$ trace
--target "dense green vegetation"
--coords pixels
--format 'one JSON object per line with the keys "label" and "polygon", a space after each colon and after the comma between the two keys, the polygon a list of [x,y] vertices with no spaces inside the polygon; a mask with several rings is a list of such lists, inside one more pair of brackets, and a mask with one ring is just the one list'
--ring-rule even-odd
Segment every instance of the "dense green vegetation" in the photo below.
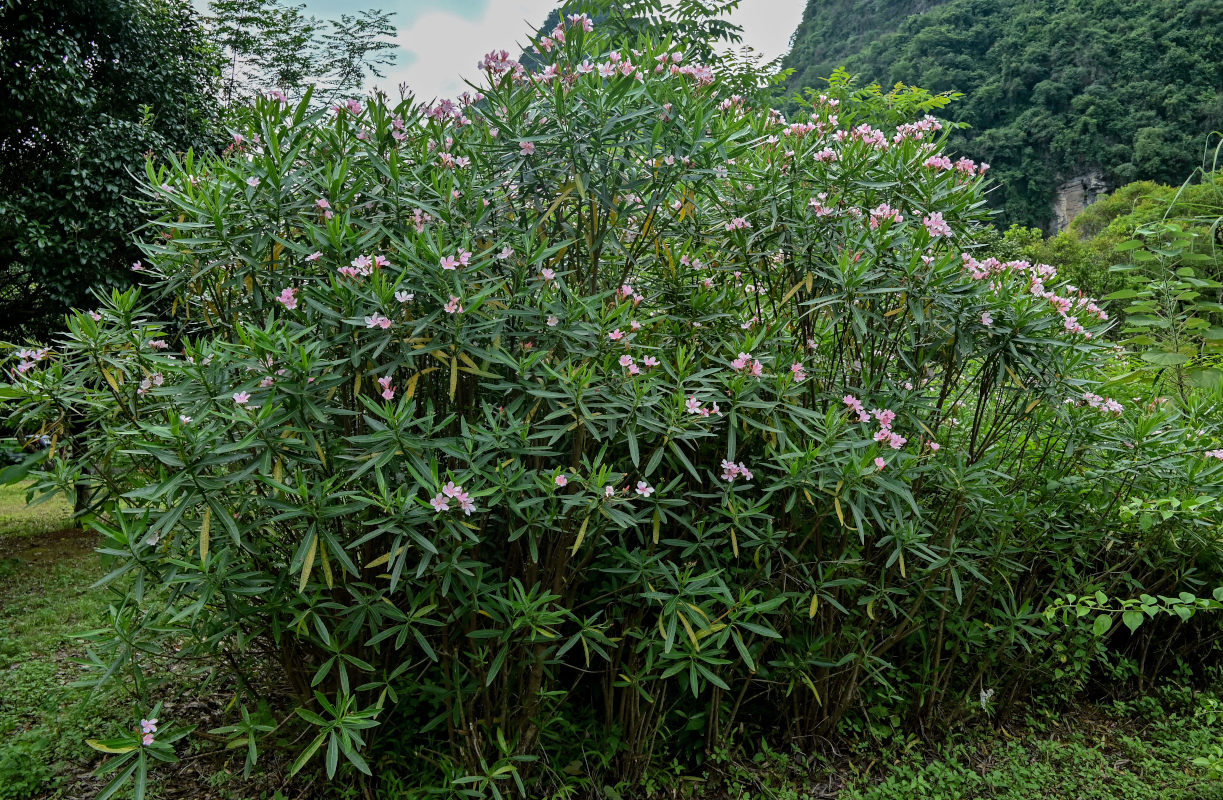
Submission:
{"label": "dense green vegetation", "polygon": [[136,174],[147,153],[210,148],[218,143],[218,107],[213,96],[219,66],[188,0],[18,0],[0,4],[0,209],[0,336],[46,335],[69,307],[90,303],[89,289],[130,285],[131,265],[141,257],[131,234],[146,219],[138,203]]}
{"label": "dense green vegetation", "polygon": [[[1223,658],[1223,259],[1223,176],[1199,170],[1183,185],[1134,181],[1096,204],[1056,238],[1019,224],[1000,234],[986,206],[995,173],[947,148],[980,146],[1001,128],[962,130],[942,123],[958,76],[1024,40],[1000,14],[1028,10],[1002,2],[839,6],[841,17],[821,16],[828,58],[861,58],[923,36],[902,13],[982,12],[963,28],[989,45],[977,59],[950,17],[889,69],[928,70],[939,92],[863,85],[838,69],[802,116],[782,119],[761,65],[711,52],[737,32],[711,16],[736,0],[582,0],[540,34],[525,65],[501,50],[484,56],[478,94],[448,101],[331,98],[383,62],[386,15],[372,12],[327,28],[277,0],[223,0],[199,56],[229,65],[211,74],[212,127],[230,125],[223,149],[151,152],[137,181],[141,283],[72,313],[52,340],[0,345],[0,418],[19,436],[7,451],[0,506],[0,797],[169,797],[206,782],[215,798],[763,798],[1042,797],[1198,800],[1223,796],[1220,680]],[[1062,8],[1036,31],[1081,46],[1067,31],[1131,5]],[[946,38],[963,46],[951,78],[925,60]],[[46,449],[24,462],[14,448],[37,439]],[[64,496],[85,502],[73,528]],[[50,502],[25,508],[25,488]],[[173,7],[149,0],[133,16]]]}
{"label": "dense green vegetation", "polygon": [[1175,184],[1201,163],[1206,134],[1223,126],[1223,6],[1212,0],[1034,0],[832,0],[811,0],[784,64],[795,70],[788,83],[792,89],[817,88],[834,68],[842,65],[865,79],[963,92],[966,97],[951,108],[951,116],[972,126],[952,137],[952,148],[991,165],[1000,184],[990,199],[1003,212],[1002,223],[1041,227],[1049,225],[1054,190],[1064,180],[1098,170],[1112,187],[1143,179]]}

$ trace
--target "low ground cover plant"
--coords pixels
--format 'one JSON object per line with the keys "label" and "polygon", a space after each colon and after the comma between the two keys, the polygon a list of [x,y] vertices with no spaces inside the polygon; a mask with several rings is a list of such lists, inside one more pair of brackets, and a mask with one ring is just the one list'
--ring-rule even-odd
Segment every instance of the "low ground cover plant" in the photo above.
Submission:
{"label": "low ground cover plant", "polygon": [[[503,51],[484,57],[485,83],[456,102],[353,100],[324,110],[269,94],[222,158],[185,156],[147,173],[152,223],[137,270],[146,284],[74,315],[59,339],[13,353],[14,423],[27,435],[53,436],[43,488],[92,487],[93,524],[131,590],[91,649],[99,679],[130,681],[157,702],[147,663],[230,669],[242,687],[235,724],[222,731],[254,763],[262,736],[280,725],[303,729],[295,768],[412,770],[421,789],[465,797],[638,779],[658,757],[694,759],[745,731],[809,742],[849,725],[965,712],[986,692],[1003,707],[1040,681],[1079,687],[1108,641],[1144,652],[1174,624],[1152,623],[1127,640],[1124,626],[1048,625],[1049,601],[1069,594],[1170,595],[1217,585],[1220,460],[1217,396],[1177,402],[1110,391],[1104,381],[1120,370],[1107,310],[1039,264],[977,257],[987,166],[944,154],[945,127],[932,116],[948,99],[912,89],[857,88],[841,73],[795,122],[725,91],[719,76],[664,41],[614,47],[578,14],[537,43],[541,67],[530,73]],[[284,717],[263,724],[250,712],[273,689],[292,695]],[[124,745],[171,757],[145,724]]]}

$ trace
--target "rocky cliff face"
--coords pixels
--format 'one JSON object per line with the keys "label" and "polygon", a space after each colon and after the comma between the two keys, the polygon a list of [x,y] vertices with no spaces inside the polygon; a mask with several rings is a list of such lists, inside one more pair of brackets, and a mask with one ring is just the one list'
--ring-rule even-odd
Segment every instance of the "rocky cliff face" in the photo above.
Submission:
{"label": "rocky cliff face", "polygon": [[1085,174],[1069,179],[1058,186],[1052,208],[1052,219],[1046,232],[1051,235],[1065,229],[1073,219],[1100,196],[1108,191],[1109,187],[1100,171],[1092,171]]}

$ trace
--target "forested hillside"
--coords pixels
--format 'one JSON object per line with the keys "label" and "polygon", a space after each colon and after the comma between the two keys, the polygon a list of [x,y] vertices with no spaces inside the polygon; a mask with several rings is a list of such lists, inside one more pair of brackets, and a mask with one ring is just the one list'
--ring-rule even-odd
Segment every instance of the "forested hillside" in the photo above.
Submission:
{"label": "forested hillside", "polygon": [[794,90],[824,85],[821,79],[838,66],[885,85],[902,82],[935,91],[958,90],[967,96],[949,108],[949,115],[972,126],[954,135],[953,146],[970,157],[990,163],[1000,184],[991,200],[1003,210],[1002,222],[1048,227],[1056,187],[1068,179],[1098,171],[1111,188],[1142,178],[1176,184],[1201,161],[1209,132],[1223,129],[1223,3],[1211,0],[1036,0],[810,0],[784,65],[795,70],[788,86]]}

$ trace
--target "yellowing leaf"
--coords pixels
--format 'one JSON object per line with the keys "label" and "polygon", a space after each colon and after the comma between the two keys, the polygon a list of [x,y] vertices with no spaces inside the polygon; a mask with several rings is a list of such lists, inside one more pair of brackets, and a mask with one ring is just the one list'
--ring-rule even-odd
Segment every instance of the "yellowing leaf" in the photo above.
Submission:
{"label": "yellowing leaf", "polygon": [[204,510],[201,522],[200,539],[200,546],[199,544],[201,564],[202,565],[206,562],[209,551],[210,539],[210,529],[211,507],[207,506]]}
{"label": "yellowing leaf", "polygon": [[131,752],[139,748],[136,744],[117,747],[113,747],[105,744],[99,740],[93,739],[87,739],[86,744],[90,747],[100,752],[111,754],[119,754]]}
{"label": "yellowing leaf", "polygon": [[571,555],[575,555],[580,547],[584,538],[590,518],[590,514],[587,514],[580,527],[571,552]]}
{"label": "yellowing leaf", "polygon": [[308,582],[315,558],[318,544],[318,538],[317,534],[313,534],[311,543],[304,562],[298,588],[299,593],[303,592]]}
{"label": "yellowing leaf", "polygon": [[809,618],[814,618],[818,610],[819,598],[818,593],[814,593],[809,606]]}

